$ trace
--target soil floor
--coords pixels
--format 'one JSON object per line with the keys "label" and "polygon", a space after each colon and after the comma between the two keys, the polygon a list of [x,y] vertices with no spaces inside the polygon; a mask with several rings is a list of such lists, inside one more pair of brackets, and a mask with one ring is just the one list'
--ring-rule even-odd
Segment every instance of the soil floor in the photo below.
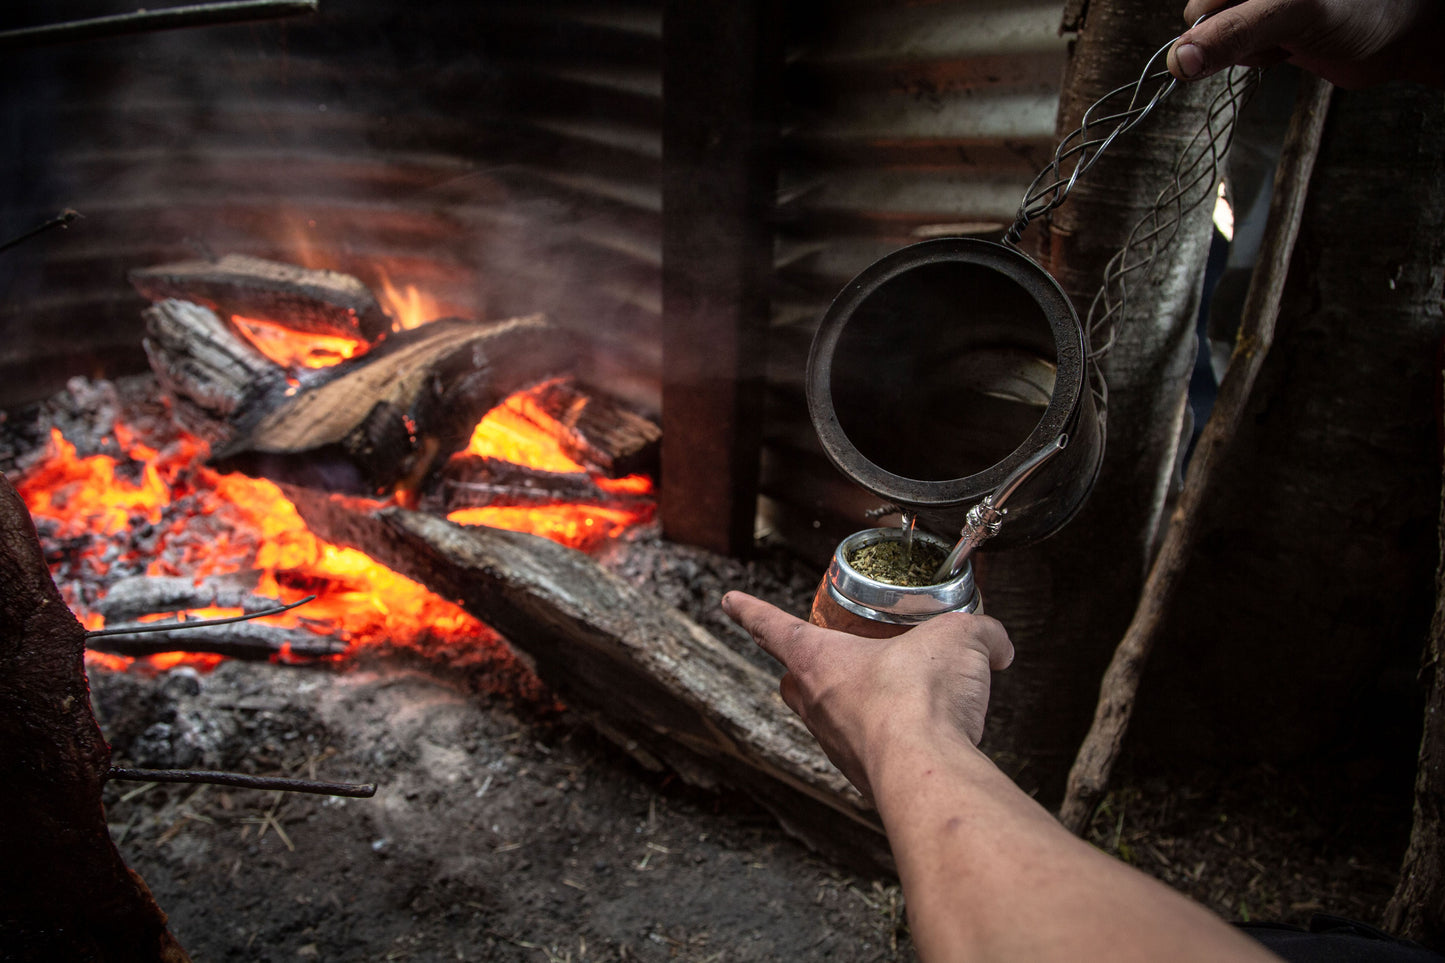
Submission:
{"label": "soil floor", "polygon": [[[372,648],[338,663],[295,665],[230,661],[208,673],[90,670],[94,708],[119,766],[212,769],[377,784],[373,799],[351,799],[189,785],[111,782],[105,800],[111,831],[125,859],[146,880],[196,963],[227,961],[615,961],[912,960],[902,895],[894,879],[858,877],[810,852],[746,797],[697,790],[664,773],[646,772],[562,707],[515,660]],[[1253,771],[1178,775],[1125,771],[1089,833],[1095,844],[1234,919],[1303,923],[1320,911],[1378,924],[1394,884],[1410,823],[1409,785],[1382,795],[1325,775]],[[616,548],[604,563],[676,606],[750,658],[769,662],[716,608],[723,590],[740,587],[803,614],[819,570],[779,555],[744,563],[664,543],[653,534]],[[81,383],[42,410],[0,416],[0,470],[15,472],[54,424],[75,438],[96,423],[95,407],[118,407],[109,386]]]}
{"label": "soil floor", "polygon": [[[106,799],[111,829],[126,860],[150,884],[181,942],[197,961],[374,960],[622,961],[913,960],[897,881],[854,876],[810,853],[746,798],[694,790],[667,776],[647,772],[554,704],[481,693],[471,679],[443,668],[375,657],[340,666],[304,667],[229,661],[205,676],[183,668],[159,675],[92,671],[93,702],[120,764],[156,768],[208,768],[377,784],[375,798],[350,799],[211,787],[112,782]],[[1377,922],[1393,886],[1399,855],[1392,833],[1361,832],[1365,813],[1334,823],[1304,786],[1270,772],[1255,772],[1188,787],[1156,778],[1113,793],[1092,831],[1094,843],[1213,907],[1229,920],[1268,919],[1304,923],[1317,911]]]}

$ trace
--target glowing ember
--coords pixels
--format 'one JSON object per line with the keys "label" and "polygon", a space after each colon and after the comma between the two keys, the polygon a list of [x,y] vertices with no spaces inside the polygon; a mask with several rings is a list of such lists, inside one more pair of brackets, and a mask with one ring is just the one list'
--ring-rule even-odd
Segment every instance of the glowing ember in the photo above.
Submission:
{"label": "glowing ember", "polygon": [[296,367],[319,368],[331,366],[365,352],[368,346],[365,340],[328,335],[306,333],[270,321],[233,316],[232,320],[251,343],[263,354],[278,364],[290,368]]}
{"label": "glowing ember", "polygon": [[[69,542],[56,575],[68,602],[89,629],[102,628],[103,620],[85,604],[100,588],[121,575],[186,576],[197,580],[237,572],[260,572],[254,594],[288,603],[314,593],[318,599],[300,608],[259,620],[278,627],[342,639],[354,653],[359,647],[387,645],[428,650],[443,646],[470,659],[509,658],[494,633],[464,610],[359,552],[323,541],[312,534],[281,490],[269,481],[215,471],[205,466],[206,445],[185,433],[161,450],[142,444],[121,424],[114,428],[116,457],[105,454],[84,457],[55,429],[46,453],[16,484],[45,540]],[[641,475],[615,480],[592,476],[596,489],[616,495],[627,508],[572,504],[462,509],[449,516],[453,521],[532,532],[583,550],[651,518],[651,480]],[[501,406],[479,424],[469,452],[552,472],[585,472],[549,435],[513,411]],[[183,662],[204,669],[219,663],[220,655],[169,653],[144,660],[161,669]],[[93,652],[86,657],[94,665],[123,669],[134,660]],[[191,610],[186,618],[225,617],[237,610]]]}
{"label": "glowing ember", "polygon": [[[421,649],[444,640],[449,646],[464,642],[483,650],[499,646],[494,633],[464,610],[354,550],[325,543],[310,533],[289,501],[273,483],[234,474],[222,475],[200,464],[205,446],[188,436],[161,452],[130,441],[125,463],[104,454],[83,458],[55,431],[46,457],[16,485],[43,532],[68,539],[89,532],[111,536],[135,527],[154,526],[147,562],[132,545],[116,553],[114,544],[99,539],[62,584],[72,608],[84,611],[83,601],[75,596],[74,576],[98,583],[116,562],[145,566],[145,574],[203,576],[252,569],[263,570],[256,594],[289,602],[315,592],[319,598],[302,608],[258,621],[338,637],[355,647],[384,644]],[[149,657],[148,663],[161,669],[182,661],[204,668],[217,664],[218,656],[169,654]],[[130,664],[127,658],[89,653],[92,663],[114,667]],[[98,615],[83,613],[87,628],[99,628]],[[161,526],[163,504],[176,519]],[[190,612],[194,618],[236,613]]]}
{"label": "glowing ember", "polygon": [[586,471],[583,467],[563,452],[556,440],[542,432],[538,427],[504,404],[490,411],[475,428],[465,453],[500,459],[544,471],[580,473]]}

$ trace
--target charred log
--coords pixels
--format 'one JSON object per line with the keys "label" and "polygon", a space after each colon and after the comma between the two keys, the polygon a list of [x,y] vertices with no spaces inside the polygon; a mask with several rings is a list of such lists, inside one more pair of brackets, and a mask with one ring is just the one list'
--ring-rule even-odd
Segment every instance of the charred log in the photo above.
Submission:
{"label": "charred log", "polygon": [[391,321],[368,288],[354,277],[329,270],[313,270],[232,253],[217,260],[183,262],[132,271],[129,277],[136,290],[153,301],[173,298],[205,305],[223,315],[281,321],[300,331],[373,341],[390,329]]}
{"label": "charred log", "polygon": [[151,363],[188,429],[212,442],[215,464],[281,480],[358,493],[417,486],[451,454],[464,446],[479,419],[513,392],[564,371],[573,362],[573,350],[565,336],[538,315],[484,324],[449,318],[391,336],[363,356],[302,377],[289,386],[285,370],[259,355],[235,330],[204,308],[170,300],[154,307],[147,314]]}
{"label": "charred log", "polygon": [[29,513],[8,480],[0,474],[0,770],[7,774],[5,790],[0,796],[0,848],[7,864],[0,876],[0,943],[8,960],[163,961],[175,963],[189,959],[167,928],[166,918],[139,877],[126,868],[109,835],[100,794],[110,763],[110,751],[91,713],[84,664],[85,631],[65,605],[50,576]]}
{"label": "charred log", "polygon": [[182,576],[139,576],[122,579],[109,587],[105,595],[92,606],[110,624],[132,621],[142,616],[211,607],[234,608],[251,611],[278,605],[277,600],[258,597],[254,593],[260,573],[256,571],[246,571],[198,579]]}
{"label": "charred log", "polygon": [[570,457],[611,477],[654,471],[659,457],[661,430],[655,423],[607,399],[585,393],[567,381],[555,379],[508,399],[508,406],[555,438]]}
{"label": "charred log", "polygon": [[789,830],[812,845],[873,871],[890,864],[887,847],[875,814],[829,762],[807,730],[780,700],[775,677],[752,665],[679,612],[612,575],[586,555],[534,535],[485,528],[465,528],[431,516],[396,508],[359,512],[353,502],[290,488],[287,493],[314,532],[333,542],[353,546],[464,607],[502,633],[570,707],[645,766],[666,765],[689,783],[706,787],[728,784],[751,795]]}
{"label": "charred log", "polygon": [[443,469],[439,486],[423,500],[422,507],[443,514],[462,508],[489,506],[541,506],[561,503],[623,507],[649,500],[642,496],[610,491],[602,487],[587,473],[544,471],[493,458],[468,455],[452,458]]}
{"label": "charred log", "polygon": [[174,299],[162,301],[145,310],[146,334],[143,345],[160,387],[170,400],[177,424],[214,446],[226,443],[233,433],[232,419],[247,410],[270,407],[282,398],[288,386],[287,371],[264,356],[208,307]]}
{"label": "charred log", "polygon": [[[149,631],[144,634],[109,636],[91,639],[87,645],[91,649],[112,654],[135,657],[171,652],[210,653],[245,660],[267,660],[277,656],[293,656],[299,658],[319,658],[343,654],[349,645],[343,640],[313,633],[305,629],[294,629],[254,622],[246,622],[195,629],[178,628],[167,631]],[[159,623],[143,623],[148,630]],[[115,626],[107,631],[120,631],[124,626]]]}

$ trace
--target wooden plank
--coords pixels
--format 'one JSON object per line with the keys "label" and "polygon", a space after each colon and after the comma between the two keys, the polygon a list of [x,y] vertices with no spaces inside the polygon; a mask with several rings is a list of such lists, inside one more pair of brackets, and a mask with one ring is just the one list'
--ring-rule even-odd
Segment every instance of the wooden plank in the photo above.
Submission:
{"label": "wooden plank", "polygon": [[771,214],[776,188],[775,111],[779,49],[776,5],[750,0],[721,5],[702,18],[687,0],[667,0],[664,6],[663,362],[662,524],[670,539],[729,554],[743,554],[752,544],[760,442],[769,282],[772,270]]}

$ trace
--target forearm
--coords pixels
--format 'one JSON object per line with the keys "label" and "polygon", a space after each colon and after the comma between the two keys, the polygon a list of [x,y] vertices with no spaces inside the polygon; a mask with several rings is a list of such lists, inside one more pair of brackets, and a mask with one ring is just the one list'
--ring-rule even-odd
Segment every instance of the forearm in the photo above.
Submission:
{"label": "forearm", "polygon": [[1177,960],[1272,960],[1273,956],[1212,914],[1161,884],[1075,838],[971,745],[951,737],[942,741],[920,740],[883,755],[871,777],[877,802],[899,867],[915,943],[924,961]]}

